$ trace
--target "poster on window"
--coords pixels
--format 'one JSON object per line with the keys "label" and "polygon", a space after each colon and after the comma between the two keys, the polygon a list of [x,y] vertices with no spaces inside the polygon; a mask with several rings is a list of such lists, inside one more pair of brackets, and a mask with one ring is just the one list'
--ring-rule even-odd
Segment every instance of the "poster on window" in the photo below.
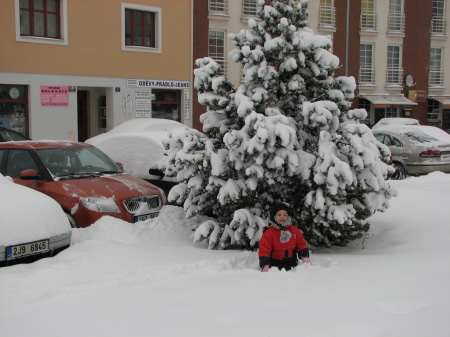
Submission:
{"label": "poster on window", "polygon": [[41,86],[40,88],[41,106],[69,106],[68,93],[68,86]]}
{"label": "poster on window", "polygon": [[151,92],[149,91],[140,91],[135,93],[135,102],[136,114],[136,118],[150,118],[151,116]]}

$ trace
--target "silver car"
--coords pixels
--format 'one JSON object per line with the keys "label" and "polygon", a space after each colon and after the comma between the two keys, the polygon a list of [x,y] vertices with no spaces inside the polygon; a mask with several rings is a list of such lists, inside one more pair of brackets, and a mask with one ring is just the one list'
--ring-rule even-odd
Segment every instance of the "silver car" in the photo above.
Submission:
{"label": "silver car", "polygon": [[404,127],[384,127],[372,131],[377,140],[389,147],[392,155],[392,161],[396,171],[390,179],[403,179],[408,175],[416,175],[425,174],[436,171],[450,172],[450,141],[439,140],[428,133],[423,132],[417,127],[412,128]]}

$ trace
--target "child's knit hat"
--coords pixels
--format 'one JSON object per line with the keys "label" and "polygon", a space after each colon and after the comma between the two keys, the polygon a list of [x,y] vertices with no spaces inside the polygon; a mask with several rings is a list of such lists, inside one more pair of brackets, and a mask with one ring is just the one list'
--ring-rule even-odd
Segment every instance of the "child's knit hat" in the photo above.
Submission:
{"label": "child's knit hat", "polygon": [[276,219],[275,217],[278,211],[283,210],[285,210],[288,214],[288,216],[292,217],[293,215],[293,213],[291,209],[287,204],[281,202],[277,202],[271,207],[270,216],[270,221],[276,221]]}

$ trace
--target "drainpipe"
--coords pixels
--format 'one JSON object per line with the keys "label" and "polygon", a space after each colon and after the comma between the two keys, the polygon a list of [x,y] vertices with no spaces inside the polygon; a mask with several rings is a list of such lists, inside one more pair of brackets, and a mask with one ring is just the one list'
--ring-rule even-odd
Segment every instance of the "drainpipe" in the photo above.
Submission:
{"label": "drainpipe", "polygon": [[350,16],[349,12],[350,0],[347,0],[346,17],[346,35],[345,58],[345,76],[348,76],[348,62],[349,44],[349,16]]}

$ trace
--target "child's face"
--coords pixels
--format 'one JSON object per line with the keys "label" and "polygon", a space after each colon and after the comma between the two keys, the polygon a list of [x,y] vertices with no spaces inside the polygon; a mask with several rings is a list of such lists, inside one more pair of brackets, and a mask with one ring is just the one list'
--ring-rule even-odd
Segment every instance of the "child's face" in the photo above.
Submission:
{"label": "child's face", "polygon": [[284,225],[284,224],[288,218],[288,214],[287,211],[283,210],[279,210],[276,214],[276,218],[280,224]]}

